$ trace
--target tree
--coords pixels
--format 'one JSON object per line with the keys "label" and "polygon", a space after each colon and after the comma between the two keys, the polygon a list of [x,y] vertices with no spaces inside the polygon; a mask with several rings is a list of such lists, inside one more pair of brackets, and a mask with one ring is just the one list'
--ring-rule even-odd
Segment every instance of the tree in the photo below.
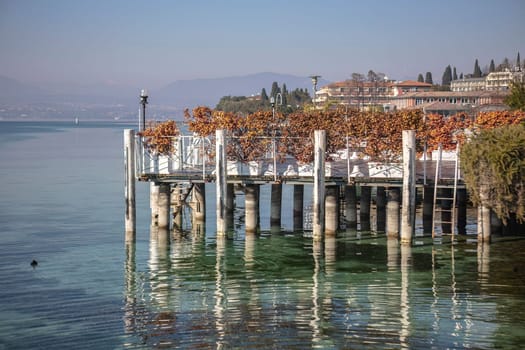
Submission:
{"label": "tree", "polygon": [[273,82],[272,85],[271,89],[270,98],[273,97],[275,98],[278,92],[279,94],[280,90],[280,89],[277,82]]}
{"label": "tree", "polygon": [[443,74],[442,81],[442,86],[450,86],[450,82],[452,81],[452,72],[451,67],[452,66],[448,65],[445,70]]}
{"label": "tree", "polygon": [[520,72],[521,70],[520,55],[519,51],[517,54],[516,65],[517,68]]}
{"label": "tree", "polygon": [[463,79],[464,78],[463,73],[460,73],[459,79]]}
{"label": "tree", "polygon": [[525,171],[525,125],[511,125],[493,129],[486,129],[474,135],[469,142],[463,146],[460,154],[465,182],[472,201],[474,205],[481,205],[491,208],[504,223],[509,219],[514,217],[520,222],[525,221],[525,179],[523,175]]}
{"label": "tree", "polygon": [[419,82],[424,82],[424,78],[422,74],[419,74],[417,80]]}
{"label": "tree", "polygon": [[495,72],[496,68],[495,69],[495,64],[493,59],[492,58],[490,64],[489,69],[489,73]]}
{"label": "tree", "polygon": [[285,83],[283,83],[282,90],[282,104],[283,106],[287,106],[288,104],[288,99],[289,93],[288,91]]}
{"label": "tree", "polygon": [[425,83],[432,84],[433,84],[432,73],[430,72],[426,72],[425,79]]}
{"label": "tree", "polygon": [[367,80],[370,82],[375,82],[377,80],[377,76],[375,72],[373,70],[369,70],[367,76]]}
{"label": "tree", "polygon": [[454,67],[453,70],[453,74],[452,78],[453,80],[457,80],[458,79],[457,70],[456,72],[456,67]]}
{"label": "tree", "polygon": [[511,85],[510,94],[505,98],[505,102],[511,109],[525,111],[525,82],[513,82]]}
{"label": "tree", "polygon": [[511,68],[510,64],[509,59],[505,57],[502,62],[502,63],[499,64],[497,68],[497,71],[504,71]]}
{"label": "tree", "polygon": [[268,96],[265,88],[262,88],[261,93],[261,100],[265,102],[269,100],[269,97]]}
{"label": "tree", "polygon": [[482,72],[479,66],[478,59],[476,59],[475,62],[473,74],[473,78],[478,78],[482,77]]}

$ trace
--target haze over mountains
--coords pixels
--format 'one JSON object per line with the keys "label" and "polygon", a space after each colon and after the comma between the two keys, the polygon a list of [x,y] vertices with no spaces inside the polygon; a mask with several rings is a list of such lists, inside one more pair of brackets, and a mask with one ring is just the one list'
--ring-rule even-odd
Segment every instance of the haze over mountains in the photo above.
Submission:
{"label": "haze over mountains", "polygon": [[[104,85],[88,86],[79,84],[74,86],[33,86],[5,76],[0,76],[0,118],[16,119],[17,117],[9,107],[33,106],[41,104],[52,105],[51,113],[66,105],[70,107],[77,105],[89,110],[89,106],[105,106],[105,110],[114,108],[123,112],[128,111],[119,118],[127,118],[138,110],[138,98],[141,88],[148,89],[150,107],[162,116],[167,110],[171,113],[181,114],[184,109],[202,105],[215,107],[222,96],[247,96],[259,94],[264,87],[269,95],[273,82],[278,82],[280,86],[286,84],[287,89],[303,88],[312,91],[311,78],[291,75],[266,72],[242,76],[209,79],[179,80],[160,88],[137,87],[136,89],[108,84]],[[327,80],[319,79],[318,87],[327,84]],[[30,110],[25,110],[23,114],[27,117],[32,117]],[[46,117],[39,113],[38,118]],[[111,114],[117,118],[116,112]]]}

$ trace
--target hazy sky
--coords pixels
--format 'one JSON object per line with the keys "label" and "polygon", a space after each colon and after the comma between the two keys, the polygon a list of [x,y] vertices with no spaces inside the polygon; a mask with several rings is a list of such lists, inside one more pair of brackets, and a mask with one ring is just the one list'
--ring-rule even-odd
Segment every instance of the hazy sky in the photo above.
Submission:
{"label": "hazy sky", "polygon": [[50,83],[75,83],[96,84],[101,83],[156,87],[181,79],[210,78],[265,72],[287,73],[302,76],[317,74],[331,81],[345,80],[354,72],[366,73],[371,69],[396,79],[415,79],[419,73],[432,72],[435,82],[440,82],[446,65],[456,66],[458,73],[472,73],[474,61],[477,57],[481,67],[488,66],[491,58],[498,64],[506,57],[515,61],[518,50],[525,62],[525,0],[304,0],[300,1],[288,0],[173,0],[169,1],[101,0],[0,0],[0,74],[28,83],[43,85]]}

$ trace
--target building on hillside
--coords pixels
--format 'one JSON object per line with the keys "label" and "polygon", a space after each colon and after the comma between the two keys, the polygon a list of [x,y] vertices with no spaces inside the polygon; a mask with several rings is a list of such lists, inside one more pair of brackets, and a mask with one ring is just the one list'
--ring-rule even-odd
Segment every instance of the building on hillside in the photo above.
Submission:
{"label": "building on hillside", "polygon": [[391,83],[391,96],[399,96],[407,93],[418,92],[426,92],[431,90],[432,84],[421,82],[410,80],[395,82]]}
{"label": "building on hillside", "polygon": [[[447,115],[453,114],[453,110],[468,112],[473,111],[481,106],[486,105],[498,106],[503,105],[505,97],[508,95],[509,91],[497,91],[443,91],[435,91],[408,93],[400,96],[392,97],[390,101],[397,109],[416,108],[424,108],[428,112],[434,108],[440,111],[438,114]],[[434,102],[441,103],[433,105]]]}
{"label": "building on hillside", "polygon": [[484,91],[486,88],[486,81],[485,76],[481,78],[465,78],[451,81],[450,87],[451,91],[457,92],[478,91]]}
{"label": "building on hillside", "polygon": [[316,92],[315,101],[316,105],[323,106],[334,104],[341,104],[360,109],[366,109],[372,106],[383,105],[389,97],[389,81],[377,81],[373,82],[367,81],[345,80],[346,81],[332,83],[322,87]]}
{"label": "building on hillside", "polygon": [[393,82],[386,80],[373,82],[367,81],[346,80],[346,81],[332,83],[322,87],[316,92],[315,100],[316,106],[325,106],[333,104],[340,104],[364,110],[379,106],[385,109],[389,109],[390,99],[393,96],[399,96],[411,92],[429,91],[433,85],[414,81]]}
{"label": "building on hillside", "polygon": [[469,104],[459,104],[455,103],[434,101],[435,102],[430,102],[411,107],[408,109],[422,109],[425,114],[437,114],[446,117],[459,113],[464,113],[471,114],[475,108]]}
{"label": "building on hillside", "polygon": [[[465,85],[460,91],[431,91],[432,85],[415,81],[407,81],[395,82],[391,81],[371,82],[348,80],[329,84],[320,88],[316,93],[316,107],[321,108],[337,105],[344,105],[362,110],[367,110],[379,106],[384,110],[409,109],[419,108],[424,110],[428,113],[435,113],[446,116],[460,112],[473,113],[482,109],[500,110],[508,108],[504,104],[504,99],[510,92],[506,89],[481,89],[481,82],[486,85],[486,77],[471,81],[469,86]],[[503,79],[501,79],[498,86],[502,86]],[[498,76],[493,74],[494,79]]]}
{"label": "building on hillside", "polygon": [[506,69],[504,71],[498,72],[490,72],[487,76],[479,78],[468,78],[453,80],[450,87],[452,91],[456,92],[477,91],[488,91],[507,90],[510,88],[510,84],[514,81],[519,82],[524,82],[525,76],[524,72],[518,69],[513,71]]}
{"label": "building on hillside", "polygon": [[493,72],[488,74],[486,78],[486,90],[508,90],[512,82],[524,82],[524,72],[520,71],[511,71],[507,69],[505,71],[499,72]]}

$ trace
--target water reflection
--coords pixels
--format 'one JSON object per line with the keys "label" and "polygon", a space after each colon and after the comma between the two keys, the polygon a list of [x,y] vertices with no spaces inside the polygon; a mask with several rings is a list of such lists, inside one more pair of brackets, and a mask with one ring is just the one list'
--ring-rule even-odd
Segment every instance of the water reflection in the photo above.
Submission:
{"label": "water reflection", "polygon": [[130,347],[146,344],[153,346],[224,348],[238,347],[261,348],[414,348],[429,346],[435,348],[491,347],[496,332],[498,316],[494,301],[476,293],[478,289],[487,295],[491,293],[489,266],[489,249],[487,245],[458,245],[400,246],[397,240],[376,237],[330,236],[319,242],[294,234],[253,234],[211,238],[200,229],[187,233],[172,233],[172,244],[164,240],[165,232],[157,232],[150,242],[146,273],[138,271],[134,245],[126,246],[124,328],[131,338]]}
{"label": "water reflection", "polygon": [[401,328],[399,336],[400,345],[404,348],[409,348],[409,339],[411,326],[410,313],[409,288],[409,279],[410,269],[412,265],[412,247],[405,245],[401,245],[400,249],[401,253],[401,262],[400,266],[401,274],[401,282],[400,305],[400,322]]}

